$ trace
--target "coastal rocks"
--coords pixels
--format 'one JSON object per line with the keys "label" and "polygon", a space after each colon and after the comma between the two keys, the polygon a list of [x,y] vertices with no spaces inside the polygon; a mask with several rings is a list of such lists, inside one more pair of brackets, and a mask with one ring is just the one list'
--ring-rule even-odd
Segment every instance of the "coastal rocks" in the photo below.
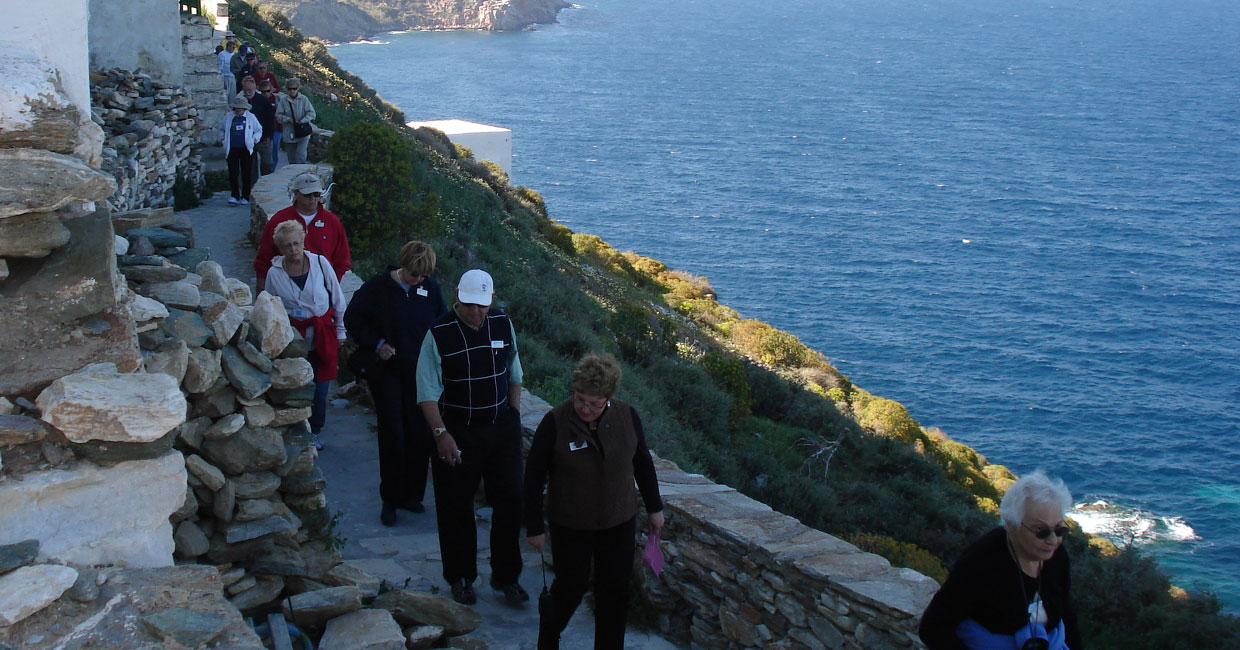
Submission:
{"label": "coastal rocks", "polygon": [[136,567],[168,566],[172,563],[173,540],[169,517],[183,503],[186,472],[181,453],[170,452],[156,459],[119,462],[108,468],[81,461],[71,469],[30,473],[21,481],[0,485],[0,543],[12,543],[29,539],[41,540],[40,557],[85,566],[115,564]]}
{"label": "coastal rocks", "polygon": [[38,396],[37,403],[44,421],[61,431],[70,441],[82,443],[92,440],[124,442],[150,442],[158,439],[185,421],[186,401],[174,379],[165,374],[118,373],[113,364],[99,364],[56,380]]}

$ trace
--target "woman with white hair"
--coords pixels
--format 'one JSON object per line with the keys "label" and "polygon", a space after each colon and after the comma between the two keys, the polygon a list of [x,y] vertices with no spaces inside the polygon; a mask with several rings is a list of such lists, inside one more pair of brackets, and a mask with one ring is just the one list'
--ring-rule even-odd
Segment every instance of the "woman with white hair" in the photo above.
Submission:
{"label": "woman with white hair", "polygon": [[1040,469],[1020,479],[1008,489],[999,507],[1002,524],[972,543],[963,553],[922,616],[918,634],[929,650],[1083,650],[1069,594],[1069,558],[1061,543],[1068,532],[1064,516],[1073,499],[1061,479],[1049,479]]}
{"label": "woman with white hair", "polygon": [[290,323],[305,337],[315,375],[315,392],[309,421],[317,449],[323,449],[319,437],[325,422],[327,393],[331,380],[336,377],[339,342],[346,339],[346,331],[343,320],[346,305],[336,274],[327,258],[304,249],[305,231],[301,221],[291,220],[278,224],[272,236],[280,255],[272,258],[264,289],[280,298],[290,317]]}

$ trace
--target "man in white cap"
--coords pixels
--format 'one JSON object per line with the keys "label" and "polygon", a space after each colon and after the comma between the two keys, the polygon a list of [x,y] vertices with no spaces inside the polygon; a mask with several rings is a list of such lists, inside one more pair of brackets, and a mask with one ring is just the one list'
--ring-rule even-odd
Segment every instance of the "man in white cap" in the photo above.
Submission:
{"label": "man in white cap", "polygon": [[260,293],[264,288],[267,273],[271,266],[271,261],[278,253],[274,240],[275,228],[284,221],[300,219],[306,231],[304,246],[306,251],[325,256],[335,271],[338,282],[351,267],[351,256],[345,231],[338,217],[323,207],[320,201],[323,190],[321,182],[316,174],[308,172],[299,175],[292,180],[293,204],[275,213],[264,227],[253,264],[256,272],[257,289]]}
{"label": "man in white cap", "polygon": [[514,329],[508,317],[492,304],[495,289],[490,274],[476,268],[463,274],[457,287],[455,308],[437,320],[423,339],[416,372],[417,399],[434,438],[438,460],[431,462],[443,572],[455,601],[469,605],[477,601],[472,585],[477,577],[477,535],[472,502],[480,480],[484,483],[486,499],[493,509],[490,542],[493,590],[502,591],[508,604],[519,605],[529,600],[528,593],[517,583],[523,566],[519,543],[522,509],[522,441],[519,409],[522,375]]}

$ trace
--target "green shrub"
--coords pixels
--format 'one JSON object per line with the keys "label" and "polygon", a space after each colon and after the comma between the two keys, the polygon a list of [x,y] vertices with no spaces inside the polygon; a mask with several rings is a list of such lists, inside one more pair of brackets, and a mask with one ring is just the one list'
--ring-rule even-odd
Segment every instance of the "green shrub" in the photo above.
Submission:
{"label": "green shrub", "polygon": [[729,394],[732,398],[732,408],[730,414],[730,420],[735,423],[749,416],[751,401],[749,384],[746,380],[746,366],[743,361],[733,356],[722,354],[716,351],[709,351],[701,360],[702,367],[717,386]]}
{"label": "green shrub", "polygon": [[777,367],[792,368],[801,366],[811,357],[810,352],[795,335],[777,329],[761,321],[750,319],[745,319],[731,325],[730,338],[736,345],[762,363]]}
{"label": "green shrub", "polygon": [[358,122],[337,132],[329,142],[327,157],[334,166],[333,210],[339,215],[349,237],[351,248],[359,254],[382,251],[390,254],[391,245],[416,238],[430,238],[444,230],[439,216],[440,198],[432,192],[420,192],[415,178],[416,156],[413,146],[390,126],[372,122]]}
{"label": "green shrub", "polygon": [[175,211],[187,210],[196,207],[201,203],[197,192],[192,182],[178,171],[173,187],[174,207]]}

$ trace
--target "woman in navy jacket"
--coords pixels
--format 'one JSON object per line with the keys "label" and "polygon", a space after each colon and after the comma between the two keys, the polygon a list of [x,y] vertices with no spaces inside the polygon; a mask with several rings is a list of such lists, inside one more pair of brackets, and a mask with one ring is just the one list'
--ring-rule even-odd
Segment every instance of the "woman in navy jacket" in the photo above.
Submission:
{"label": "woman in navy jacket", "polygon": [[435,320],[447,311],[438,283],[430,274],[435,269],[436,257],[430,246],[420,241],[410,241],[400,250],[399,265],[371,277],[354,295],[343,320],[348,332],[359,347],[349,365],[367,382],[374,401],[378,424],[381,513],[381,522],[387,526],[395,525],[397,508],[422,513],[425,509],[422,503],[433,446],[429,428],[417,405],[416,370],[422,340]]}

